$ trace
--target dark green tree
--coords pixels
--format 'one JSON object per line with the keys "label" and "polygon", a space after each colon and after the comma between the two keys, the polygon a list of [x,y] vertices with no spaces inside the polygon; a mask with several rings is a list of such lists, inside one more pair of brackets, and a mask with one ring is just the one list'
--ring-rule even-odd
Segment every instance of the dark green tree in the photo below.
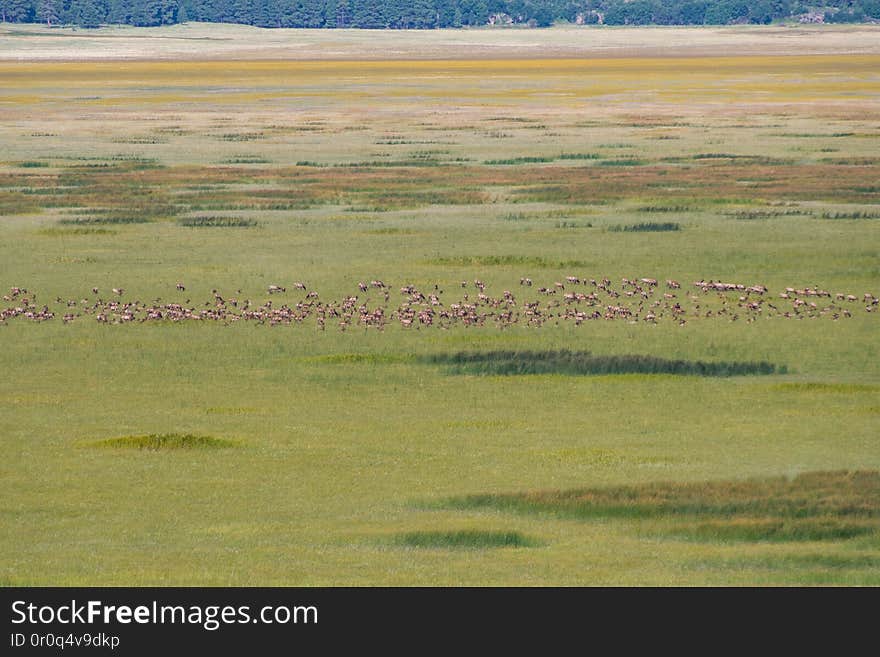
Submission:
{"label": "dark green tree", "polygon": [[31,0],[0,0],[0,19],[4,22],[30,22],[34,16],[34,9]]}
{"label": "dark green tree", "polygon": [[67,13],[66,21],[84,28],[95,28],[99,27],[107,15],[107,9],[105,5],[97,0],[71,0]]}
{"label": "dark green tree", "polygon": [[50,27],[60,21],[62,10],[60,0],[39,0],[36,11],[37,11],[37,18],[42,22],[46,22]]}

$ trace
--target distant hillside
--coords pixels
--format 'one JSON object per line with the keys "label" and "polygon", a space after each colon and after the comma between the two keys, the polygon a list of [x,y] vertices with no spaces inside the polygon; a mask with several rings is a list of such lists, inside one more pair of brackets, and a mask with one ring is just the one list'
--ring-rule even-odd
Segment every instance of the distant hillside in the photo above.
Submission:
{"label": "distant hillside", "polygon": [[102,24],[126,24],[136,26],[156,26],[194,21],[247,24],[262,27],[325,28],[387,28],[418,29],[494,25],[517,25],[545,27],[559,21],[580,24],[635,25],[718,25],[744,23],[764,24],[779,20],[792,20],[804,22],[860,22],[880,20],[880,0],[830,0],[819,6],[795,0],[280,0],[0,0],[0,18],[4,22],[63,24],[96,27]]}

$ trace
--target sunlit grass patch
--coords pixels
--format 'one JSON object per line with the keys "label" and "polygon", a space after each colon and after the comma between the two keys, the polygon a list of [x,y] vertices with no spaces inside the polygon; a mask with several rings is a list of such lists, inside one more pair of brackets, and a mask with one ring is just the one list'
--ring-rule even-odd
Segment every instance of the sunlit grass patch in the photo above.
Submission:
{"label": "sunlit grass patch", "polygon": [[518,547],[535,547],[541,545],[539,541],[515,531],[455,530],[448,531],[419,531],[397,534],[390,539],[390,544],[405,547],[427,549],[484,549]]}
{"label": "sunlit grass patch", "polygon": [[594,355],[587,351],[552,350],[542,351],[500,351],[439,353],[420,357],[421,362],[445,366],[448,374],[510,376],[544,374],[582,375],[633,374],[665,374],[721,377],[751,375],[768,375],[777,372],[777,366],[766,362],[710,362],[666,359],[648,355]]}
{"label": "sunlit grass patch", "polygon": [[155,434],[131,436],[124,436],[100,440],[88,443],[89,447],[99,448],[149,450],[151,451],[166,450],[200,449],[215,449],[235,447],[237,443],[231,440],[201,435],[169,433],[170,434]]}

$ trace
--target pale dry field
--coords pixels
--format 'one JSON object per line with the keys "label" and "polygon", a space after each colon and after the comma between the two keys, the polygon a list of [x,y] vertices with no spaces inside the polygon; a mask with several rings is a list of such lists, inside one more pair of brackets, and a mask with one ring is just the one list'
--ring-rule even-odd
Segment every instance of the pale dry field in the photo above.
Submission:
{"label": "pale dry field", "polygon": [[0,25],[0,59],[19,61],[181,60],[196,59],[247,60],[270,59],[324,60],[399,59],[502,59],[628,57],[690,57],[756,55],[880,54],[880,25],[818,26],[649,27],[623,28],[570,26],[547,29],[525,29],[495,28],[425,31],[264,29],[249,26],[193,23],[159,28],[106,27],[100,29],[50,28],[40,25]]}

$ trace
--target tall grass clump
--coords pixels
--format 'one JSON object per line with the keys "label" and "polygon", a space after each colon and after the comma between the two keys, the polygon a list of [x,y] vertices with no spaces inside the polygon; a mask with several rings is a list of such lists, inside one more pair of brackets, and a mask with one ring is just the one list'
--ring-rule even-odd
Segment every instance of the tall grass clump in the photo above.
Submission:
{"label": "tall grass clump", "polygon": [[673,222],[643,222],[634,224],[621,224],[609,226],[608,230],[612,232],[672,232],[681,230],[680,224]]}
{"label": "tall grass clump", "polygon": [[179,219],[177,223],[181,226],[194,228],[209,227],[232,228],[248,228],[258,226],[258,222],[252,219],[236,217],[214,216],[205,216],[201,217],[192,217]]}
{"label": "tall grass clump", "polygon": [[601,159],[601,155],[594,153],[561,153],[557,159],[564,160],[592,160]]}
{"label": "tall grass clump", "polygon": [[668,213],[689,212],[693,210],[690,206],[678,205],[671,205],[667,206],[661,205],[652,205],[650,206],[644,206],[637,208],[637,212],[652,213]]}
{"label": "tall grass clump", "polygon": [[198,449],[209,449],[226,448],[236,446],[233,441],[208,436],[185,434],[171,433],[167,434],[155,434],[117,437],[91,442],[88,446],[100,448],[148,450],[152,451],[165,450]]}
{"label": "tall grass clump", "polygon": [[824,219],[848,219],[852,220],[865,219],[873,219],[880,218],[880,212],[858,211],[853,212],[825,212],[820,216]]}
{"label": "tall grass clump", "polygon": [[602,160],[598,162],[598,166],[607,167],[618,167],[640,166],[646,163],[642,160],[631,158],[624,158],[622,159],[612,159]]}
{"label": "tall grass clump", "polygon": [[541,156],[525,156],[523,157],[519,157],[503,159],[489,160],[485,161],[484,164],[489,165],[513,165],[537,163],[548,163],[554,161],[555,157]]}
{"label": "tall grass clump", "polygon": [[547,374],[578,375],[639,374],[666,374],[719,377],[751,375],[768,375],[777,372],[776,366],[767,362],[715,362],[672,360],[646,355],[593,355],[587,351],[552,350],[540,351],[499,351],[442,353],[420,357],[423,363],[446,366],[447,373],[455,375],[486,375],[505,376]]}
{"label": "tall grass clump", "polygon": [[490,509],[576,518],[584,520],[606,517],[639,518],[668,518],[686,524],[673,526],[672,532],[694,538],[717,540],[837,540],[880,531],[880,472],[873,470],[857,471],[825,471],[804,473],[793,478],[773,477],[740,481],[690,482],[662,482],[602,488],[583,488],[516,493],[471,495],[448,499],[442,503],[444,507],[463,510]]}
{"label": "tall grass clump", "polygon": [[528,266],[538,268],[575,268],[588,266],[587,262],[574,260],[558,261],[536,256],[503,255],[475,256],[451,256],[434,258],[427,264],[443,266],[477,267],[494,266]]}
{"label": "tall grass clump", "polygon": [[93,225],[113,225],[150,223],[151,219],[145,216],[117,216],[109,215],[107,216],[83,217],[67,219],[67,218],[59,220],[60,225],[84,226]]}
{"label": "tall grass clump", "polygon": [[535,540],[515,531],[457,530],[450,531],[421,531],[402,533],[393,537],[391,542],[395,545],[414,548],[431,549],[478,549],[516,547],[532,547],[540,544]]}

